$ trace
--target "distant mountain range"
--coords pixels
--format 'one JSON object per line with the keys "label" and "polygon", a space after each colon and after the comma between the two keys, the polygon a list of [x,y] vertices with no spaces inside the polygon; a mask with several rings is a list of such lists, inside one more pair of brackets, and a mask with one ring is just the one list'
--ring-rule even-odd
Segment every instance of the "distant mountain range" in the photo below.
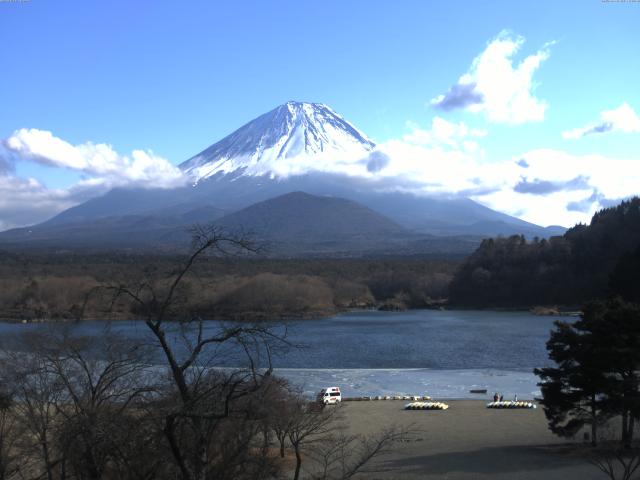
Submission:
{"label": "distant mountain range", "polygon": [[375,182],[344,174],[320,172],[313,165],[344,159],[365,159],[376,147],[374,142],[327,106],[313,103],[289,102],[255,119],[180,165],[192,184],[173,189],[116,189],[65,211],[41,224],[0,233],[0,247],[44,247],[68,249],[174,249],[189,244],[185,228],[195,223],[215,222],[227,228],[244,228],[270,244],[277,255],[308,255],[409,254],[444,252],[469,253],[487,236],[522,234],[528,237],[546,237],[563,234],[563,227],[544,228],[487,208],[467,198],[429,197],[377,188]]}

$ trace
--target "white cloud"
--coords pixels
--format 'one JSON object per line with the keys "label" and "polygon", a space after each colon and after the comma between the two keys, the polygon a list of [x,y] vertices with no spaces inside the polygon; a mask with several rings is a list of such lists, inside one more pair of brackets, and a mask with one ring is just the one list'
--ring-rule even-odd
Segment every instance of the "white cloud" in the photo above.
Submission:
{"label": "white cloud", "polygon": [[515,192],[511,189],[505,188],[482,197],[473,198],[477,201],[488,207],[520,218],[529,222],[544,226],[555,225],[570,227],[578,223],[589,223],[591,217],[600,207],[597,202],[593,203],[584,211],[570,211],[567,207],[570,203],[579,201],[585,197],[578,192],[571,192],[561,191],[548,196],[532,196],[527,198],[523,195]]}
{"label": "white cloud", "polygon": [[[129,155],[120,155],[110,145],[88,143],[73,145],[55,136],[51,132],[35,129],[22,129],[14,132],[11,136],[0,143],[0,230],[37,223],[45,220],[64,210],[103,193],[114,187],[171,188],[185,184],[186,179],[181,171],[166,160],[155,155],[151,151],[135,150]],[[84,174],[83,179],[67,188],[50,189],[34,178],[19,178],[14,173],[15,163],[29,161],[50,166],[78,171]]]}
{"label": "white cloud", "polygon": [[[537,149],[521,154],[511,162],[503,162],[496,164],[496,168],[504,177],[504,181],[498,190],[487,195],[473,198],[490,207],[541,225],[557,224],[567,226],[571,226],[578,222],[588,223],[596,211],[610,205],[612,201],[638,194],[638,185],[640,185],[640,160],[615,158],[598,155],[575,155],[565,151],[550,149]],[[523,185],[523,180],[527,182],[530,188],[516,189],[518,185]],[[528,167],[518,165],[518,159],[524,159]],[[483,181],[490,182],[491,178],[483,177]],[[512,165],[519,167],[514,171]],[[531,188],[536,185],[542,188]]]}
{"label": "white cloud", "polygon": [[171,188],[182,184],[186,181],[179,169],[166,160],[155,155],[151,151],[135,150],[128,156],[117,153],[109,144],[96,144],[89,142],[77,145],[73,145],[55,136],[51,132],[35,129],[19,129],[2,142],[6,155],[10,155],[14,162],[27,160],[56,167],[66,168],[83,172],[92,177],[93,182],[113,186],[122,186],[133,185],[149,188]]}
{"label": "white cloud", "polygon": [[476,141],[487,135],[487,131],[469,127],[463,122],[454,123],[436,116],[428,129],[411,122],[407,124],[410,131],[399,140],[392,140],[379,145],[373,153],[369,155],[367,162],[375,156],[381,156],[386,160],[379,168],[362,171],[361,166],[364,162],[360,162],[359,171],[353,173],[385,184],[390,188],[395,187],[413,191],[420,194],[448,194],[484,190],[485,186],[478,183],[477,175],[479,162],[484,158],[484,151]]}
{"label": "white cloud", "polygon": [[63,189],[50,189],[33,178],[21,178],[11,175],[0,175],[0,231],[16,227],[37,223],[45,220],[68,208],[105,192],[105,187],[92,185],[86,182],[81,182],[71,188]]}
{"label": "white cloud", "polygon": [[582,127],[563,132],[562,136],[566,139],[575,139],[583,137],[587,135],[611,132],[636,133],[640,132],[640,119],[632,107],[624,102],[621,106],[615,109],[601,112],[599,122],[594,122]]}
{"label": "white cloud", "polygon": [[461,76],[458,81],[447,92],[432,99],[430,103],[434,107],[446,111],[462,108],[475,113],[483,112],[491,122],[514,124],[543,120],[547,105],[534,95],[535,84],[532,77],[545,59],[549,58],[549,43],[534,54],[528,56],[518,63],[514,65],[514,56],[518,53],[525,41],[522,36],[516,36],[504,31],[489,43],[483,52],[474,59],[468,72]]}
{"label": "white cloud", "polygon": [[384,167],[370,173],[358,172],[390,187],[412,191],[418,194],[460,195],[469,197],[493,209],[504,212],[543,226],[552,225],[572,226],[579,222],[588,223],[596,210],[609,206],[615,201],[638,194],[640,182],[640,160],[614,158],[601,155],[575,155],[565,151],[550,149],[534,149],[504,161],[490,162],[483,161],[481,148],[477,151],[460,148],[470,134],[453,143],[432,141],[436,136],[433,129],[421,131],[417,138],[430,141],[416,142],[415,130],[404,139],[413,141],[390,141],[378,146],[378,151],[385,155]]}
{"label": "white cloud", "polygon": [[443,146],[447,146],[456,149],[465,148],[471,145],[469,138],[480,138],[486,136],[488,132],[482,129],[469,128],[464,122],[454,123],[437,116],[432,119],[431,129],[424,129],[412,122],[408,122],[407,126],[411,129],[410,133],[403,136],[402,138],[405,142],[418,145]]}

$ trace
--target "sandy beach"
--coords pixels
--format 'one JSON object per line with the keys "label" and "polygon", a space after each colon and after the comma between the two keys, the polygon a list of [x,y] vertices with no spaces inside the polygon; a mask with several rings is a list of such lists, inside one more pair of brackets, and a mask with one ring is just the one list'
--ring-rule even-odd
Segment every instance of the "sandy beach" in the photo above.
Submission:
{"label": "sandy beach", "polygon": [[487,409],[485,401],[469,400],[446,401],[451,407],[444,411],[408,411],[403,409],[405,401],[379,401],[345,402],[344,409],[347,428],[353,433],[370,434],[393,425],[416,428],[420,430],[413,441],[397,443],[392,452],[378,459],[374,465],[376,472],[367,473],[359,478],[377,479],[404,478],[437,479],[529,479],[562,480],[575,479],[588,480],[606,478],[601,473],[576,451],[575,446],[581,439],[572,442],[555,436],[549,430],[541,407],[534,410],[501,410]]}

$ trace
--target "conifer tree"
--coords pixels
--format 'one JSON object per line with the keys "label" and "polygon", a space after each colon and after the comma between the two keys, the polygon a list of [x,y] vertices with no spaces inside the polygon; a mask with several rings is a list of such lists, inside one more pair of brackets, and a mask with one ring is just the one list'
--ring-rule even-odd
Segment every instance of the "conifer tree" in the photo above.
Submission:
{"label": "conifer tree", "polygon": [[557,366],[537,369],[533,372],[541,377],[542,404],[551,430],[560,436],[572,436],[586,425],[590,425],[593,445],[597,443],[597,427],[599,423],[614,416],[619,416],[621,420],[621,440],[624,446],[630,446],[633,439],[634,426],[640,415],[640,306],[616,299],[605,302],[592,302],[585,306],[580,320],[574,323],[558,322],[547,344],[550,358]]}

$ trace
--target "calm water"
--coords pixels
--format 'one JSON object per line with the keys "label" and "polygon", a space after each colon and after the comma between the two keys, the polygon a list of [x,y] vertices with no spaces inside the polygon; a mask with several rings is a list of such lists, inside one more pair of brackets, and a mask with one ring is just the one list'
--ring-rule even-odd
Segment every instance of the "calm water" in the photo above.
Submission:
{"label": "calm water", "polygon": [[394,368],[475,369],[491,368],[528,370],[548,363],[545,345],[555,319],[517,312],[453,311],[422,310],[405,312],[368,312],[344,314],[330,319],[308,322],[296,322],[291,327],[291,333],[295,340],[308,345],[307,349],[291,352],[278,362],[280,366],[316,368]]}
{"label": "calm water", "polygon": [[[469,388],[485,388],[530,395],[537,393],[536,378],[530,373],[533,368],[549,364],[545,347],[554,319],[521,312],[455,311],[418,310],[405,312],[361,312],[344,314],[328,319],[297,321],[287,323],[287,339],[300,347],[277,353],[273,360],[274,366],[283,374],[310,391],[330,381],[345,385],[346,394],[406,393],[437,392],[440,396],[459,397],[467,396]],[[0,334],[5,344],[15,345],[12,338],[21,332],[51,328],[69,328],[76,333],[86,335],[104,335],[105,322],[87,321],[69,326],[36,324],[0,324]],[[151,339],[143,323],[126,321],[112,323],[108,328],[132,338]],[[242,363],[235,347],[226,347],[216,352],[218,365],[233,367]],[[221,326],[218,321],[207,321],[206,328],[212,332]],[[172,338],[176,346],[182,344],[177,332]]]}

